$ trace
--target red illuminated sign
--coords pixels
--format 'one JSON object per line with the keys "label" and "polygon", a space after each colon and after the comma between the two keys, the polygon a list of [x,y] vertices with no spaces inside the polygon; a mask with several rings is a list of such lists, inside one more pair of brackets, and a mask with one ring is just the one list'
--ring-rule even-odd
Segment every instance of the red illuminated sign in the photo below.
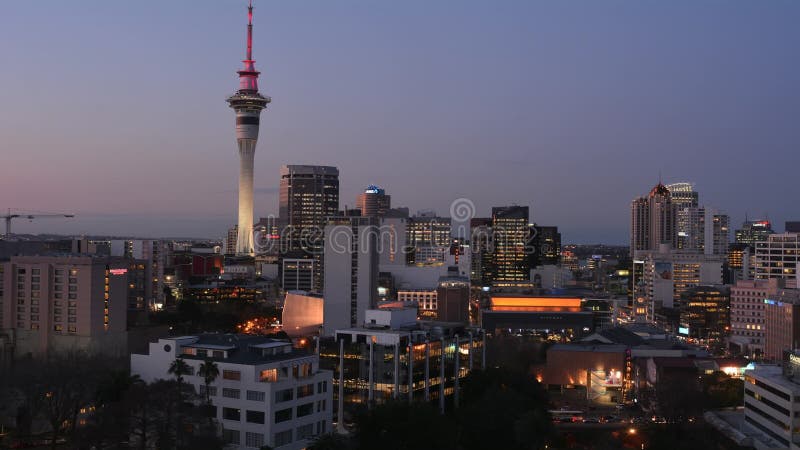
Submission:
{"label": "red illuminated sign", "polygon": [[128,269],[123,269],[125,268],[121,269],[111,269],[109,270],[110,274],[115,275],[123,275],[127,273]]}

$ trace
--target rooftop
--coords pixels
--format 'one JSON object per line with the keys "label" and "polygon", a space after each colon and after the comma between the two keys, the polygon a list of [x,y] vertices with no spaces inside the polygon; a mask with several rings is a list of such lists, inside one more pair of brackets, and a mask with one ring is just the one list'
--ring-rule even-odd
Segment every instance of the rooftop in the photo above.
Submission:
{"label": "rooftop", "polygon": [[[226,357],[213,356],[213,354],[203,355],[182,354],[182,358],[201,360],[209,359],[214,361],[231,363],[252,365],[293,359],[312,355],[310,353],[292,348],[291,342],[262,336],[237,334],[202,334],[202,335],[173,338],[177,341],[188,339],[193,339],[191,343],[180,344],[181,348],[188,348],[226,351]],[[287,351],[278,351],[283,347]]]}

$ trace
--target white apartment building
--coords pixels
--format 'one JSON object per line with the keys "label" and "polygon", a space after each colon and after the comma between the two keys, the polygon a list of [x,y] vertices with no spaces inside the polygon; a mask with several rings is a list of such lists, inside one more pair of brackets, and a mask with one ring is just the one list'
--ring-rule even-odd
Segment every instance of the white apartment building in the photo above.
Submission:
{"label": "white apartment building", "polygon": [[792,355],[787,363],[789,367],[784,368],[777,366],[758,366],[754,369],[745,371],[744,398],[744,417],[745,427],[751,429],[743,431],[749,435],[754,435],[753,444],[757,450],[776,449],[800,449],[800,384],[792,375],[793,369],[795,373],[800,359],[796,356]]}
{"label": "white apartment building", "polygon": [[144,382],[173,378],[168,372],[171,362],[180,357],[191,367],[191,374],[184,378],[202,396],[206,395],[204,379],[197,375],[200,365],[206,360],[215,361],[221,375],[209,386],[211,401],[216,411],[216,417],[223,430],[223,439],[231,446],[225,448],[256,449],[266,445],[279,450],[298,450],[306,448],[316,436],[332,431],[332,372],[319,369],[319,356],[292,349],[291,343],[259,336],[222,334],[201,335],[160,339],[150,345],[148,355],[131,354],[131,373],[140,376]]}

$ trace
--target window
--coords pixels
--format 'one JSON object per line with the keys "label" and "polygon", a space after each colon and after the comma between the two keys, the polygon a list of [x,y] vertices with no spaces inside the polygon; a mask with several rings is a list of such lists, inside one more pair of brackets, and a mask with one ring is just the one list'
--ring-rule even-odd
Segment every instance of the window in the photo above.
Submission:
{"label": "window", "polygon": [[222,396],[228,398],[240,399],[240,389],[224,388],[222,390]]}
{"label": "window", "polygon": [[309,438],[313,436],[313,423],[304,425],[297,428],[296,433],[296,440],[300,440]]}
{"label": "window", "polygon": [[317,412],[325,411],[326,409],[326,400],[324,399],[320,401],[317,401]]}
{"label": "window", "polygon": [[58,332],[62,332],[63,330],[63,326],[59,324],[55,325],[54,326],[54,331]]}
{"label": "window", "polygon": [[313,402],[297,406],[297,417],[303,417],[312,414],[314,411],[314,406]]}
{"label": "window", "polygon": [[223,407],[222,409],[222,413],[223,419],[236,421],[240,421],[240,410],[235,408],[231,408]]}
{"label": "window", "polygon": [[258,411],[246,410],[246,421],[250,423],[263,424],[265,423],[265,413],[262,411]]}
{"label": "window", "polygon": [[260,433],[246,432],[245,437],[246,437],[245,442],[245,447],[261,448],[264,444],[264,435]]}
{"label": "window", "polygon": [[303,363],[292,367],[293,378],[300,378],[307,377],[311,375],[311,367],[312,367],[310,363]]}
{"label": "window", "polygon": [[[40,273],[40,269],[38,268],[34,268],[31,270],[31,274],[34,275],[39,275]],[[37,276],[37,280],[38,282],[38,278]]]}
{"label": "window", "polygon": [[[217,394],[217,387],[215,386],[208,386],[208,395],[211,396],[216,396]],[[199,390],[199,392],[201,396],[205,396],[206,394],[206,386],[204,385],[200,385]]]}
{"label": "window", "polygon": [[294,389],[290,388],[290,389],[281,390],[276,392],[275,395],[275,403],[279,403],[283,402],[290,401],[293,399],[293,395]]}
{"label": "window", "polygon": [[314,393],[314,389],[313,382],[312,384],[308,384],[303,386],[298,386],[297,391],[297,399],[313,395]]}
{"label": "window", "polygon": [[77,290],[77,286],[73,285],[70,285],[68,289],[69,289],[69,292],[76,292]]}
{"label": "window", "polygon": [[260,391],[255,391],[247,390],[247,400],[256,401],[265,401],[265,393]]}
{"label": "window", "polygon": [[327,391],[327,381],[323,381],[318,383],[317,384],[317,392],[320,393],[326,393]]}
{"label": "window", "polygon": [[292,442],[292,430],[287,430],[282,432],[276,433],[274,436],[274,443],[275,447],[278,447],[286,445]]}
{"label": "window", "polygon": [[237,430],[223,429],[223,440],[225,443],[239,445],[240,443],[240,432]]}
{"label": "window", "polygon": [[274,422],[279,423],[291,420],[292,418],[292,409],[290,408],[286,408],[288,409],[279,410],[275,412],[275,418]]}
{"label": "window", "polygon": [[68,332],[72,333],[76,333],[76,326],[74,325],[69,325],[68,328]]}
{"label": "window", "polygon": [[278,377],[277,376],[277,370],[275,369],[268,369],[266,370],[262,370],[260,374],[260,381],[263,382],[273,382],[277,381]]}
{"label": "window", "polygon": [[241,379],[241,372],[239,371],[223,370],[223,379],[227,380],[231,380],[240,381]]}

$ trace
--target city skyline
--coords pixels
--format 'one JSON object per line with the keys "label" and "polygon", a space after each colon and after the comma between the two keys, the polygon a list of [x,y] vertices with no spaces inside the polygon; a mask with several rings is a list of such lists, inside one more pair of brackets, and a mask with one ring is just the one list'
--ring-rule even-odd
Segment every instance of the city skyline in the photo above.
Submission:
{"label": "city skyline", "polygon": [[[720,6],[685,3],[641,6],[618,3],[573,6],[509,3],[499,9],[477,3],[374,5],[358,2],[292,5],[258,1],[254,59],[259,60],[264,88],[275,99],[263,126],[264,157],[255,161],[255,218],[278,213],[279,167],[286,164],[333,165],[341,171],[340,207],[355,205],[356,197],[368,184],[377,183],[393,196],[393,205],[447,214],[454,199],[469,198],[477,207],[477,216],[488,217],[492,207],[515,203],[530,207],[532,222],[559,226],[566,242],[625,243],[629,232],[629,201],[649,191],[662,171],[665,182],[694,181],[703,201],[729,214],[734,229],[745,217],[769,217],[780,231],[784,220],[797,219],[781,197],[768,194],[790,191],[792,151],[800,136],[790,120],[800,112],[800,98],[790,82],[800,78],[800,65],[790,57],[800,31],[791,27],[800,7],[786,2],[754,7],[737,1]],[[230,113],[224,104],[241,56],[243,1],[226,3],[194,2],[192,6],[143,2],[137,4],[16,2],[6,9],[11,22],[0,34],[9,69],[0,75],[8,106],[0,111],[0,131],[9,150],[0,182],[0,206],[78,214],[75,219],[14,223],[15,232],[72,233],[220,238],[236,221],[236,171]],[[755,180],[753,174],[759,163],[771,165],[771,176]],[[43,126],[41,106],[46,99],[51,119]],[[560,16],[562,28],[547,23],[548,14]],[[140,33],[143,19],[152,25],[147,36]],[[713,29],[705,28],[711,16],[717,20]]]}

